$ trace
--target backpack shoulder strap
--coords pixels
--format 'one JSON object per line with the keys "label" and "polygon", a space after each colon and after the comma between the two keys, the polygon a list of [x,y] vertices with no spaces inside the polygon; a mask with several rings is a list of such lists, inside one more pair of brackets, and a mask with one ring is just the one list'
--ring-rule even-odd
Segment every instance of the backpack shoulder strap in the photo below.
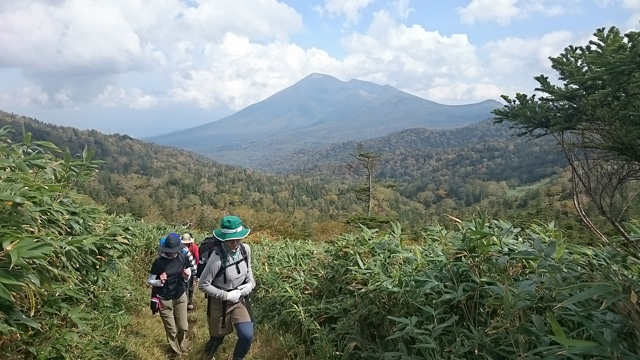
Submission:
{"label": "backpack shoulder strap", "polygon": [[240,243],[240,250],[248,269],[249,265],[248,253],[247,251],[244,243]]}
{"label": "backpack shoulder strap", "polygon": [[197,264],[191,253],[188,249],[184,248],[183,251],[179,252],[179,256],[181,264],[183,268],[191,268],[193,272],[197,267]]}

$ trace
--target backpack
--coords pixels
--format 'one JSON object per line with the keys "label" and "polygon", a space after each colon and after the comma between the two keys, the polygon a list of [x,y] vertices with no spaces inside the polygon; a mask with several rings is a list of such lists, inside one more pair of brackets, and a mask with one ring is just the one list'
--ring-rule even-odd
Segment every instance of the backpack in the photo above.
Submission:
{"label": "backpack", "polygon": [[[207,262],[213,253],[221,253],[221,251],[215,251],[218,247],[222,246],[222,241],[214,237],[208,237],[203,240],[198,249],[199,253],[197,276],[199,279],[205,267]],[[222,266],[214,278],[222,276],[224,277],[224,281],[226,284],[226,269],[231,266],[237,266],[237,264],[243,261],[246,263],[247,267],[249,267],[249,261],[244,243],[241,242],[239,246],[241,254],[243,259],[233,263]]]}

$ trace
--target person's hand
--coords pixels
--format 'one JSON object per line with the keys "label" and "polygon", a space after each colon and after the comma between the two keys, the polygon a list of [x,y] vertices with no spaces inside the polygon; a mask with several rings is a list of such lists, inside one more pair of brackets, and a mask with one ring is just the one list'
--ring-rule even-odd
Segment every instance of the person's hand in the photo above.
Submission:
{"label": "person's hand", "polygon": [[188,280],[191,274],[191,269],[189,268],[185,269],[183,269],[182,274],[183,277],[185,281]]}
{"label": "person's hand", "polygon": [[227,292],[226,297],[226,301],[232,302],[233,303],[237,303],[242,295],[240,290],[235,290]]}
{"label": "person's hand", "polygon": [[163,284],[165,283],[167,279],[167,275],[166,272],[162,272],[164,273],[160,274],[159,278]]}
{"label": "person's hand", "polygon": [[236,289],[241,291],[242,296],[246,296],[250,294],[253,289],[253,285],[252,283],[249,283],[241,285]]}

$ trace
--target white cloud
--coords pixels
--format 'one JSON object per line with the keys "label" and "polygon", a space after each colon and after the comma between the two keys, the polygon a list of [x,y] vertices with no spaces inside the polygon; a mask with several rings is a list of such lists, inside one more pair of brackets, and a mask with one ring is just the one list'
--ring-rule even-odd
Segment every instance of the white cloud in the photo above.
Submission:
{"label": "white cloud", "polygon": [[[18,90],[8,92],[9,86],[0,87],[0,107],[34,104],[50,107],[76,107],[84,104],[95,107],[147,109],[161,105],[194,104],[203,109],[229,108],[236,110],[266,98],[312,72],[326,73],[344,80],[355,78],[391,85],[419,96],[444,103],[468,103],[518,91],[531,92],[535,84],[532,77],[541,73],[551,73],[548,57],[558,55],[567,44],[584,44],[587,38],[578,39],[570,32],[552,32],[539,37],[523,38],[511,37],[475,46],[464,33],[432,31],[421,25],[406,25],[401,22],[414,18],[410,0],[396,0],[382,3],[371,0],[319,0],[321,12],[342,17],[353,25],[375,2],[381,10],[373,14],[368,29],[350,32],[340,40],[342,56],[338,58],[310,45],[300,46],[291,42],[292,35],[305,31],[302,16],[286,4],[275,0],[207,0],[191,1],[191,6],[182,0],[22,0],[18,1],[0,1],[0,71],[21,71],[29,78],[12,86]],[[506,24],[533,14],[558,15],[577,2],[556,0],[472,0],[457,12],[466,23],[493,21]],[[609,0],[608,6],[618,6],[640,14],[640,0]],[[344,27],[332,34],[346,32]],[[422,3],[412,2],[418,8]]]}
{"label": "white cloud", "polygon": [[220,44],[213,44],[204,49],[202,64],[186,64],[180,71],[173,72],[173,80],[176,85],[169,96],[176,101],[193,102],[204,108],[214,107],[221,104],[227,105],[231,108],[237,110],[256,102],[288,86],[311,72],[320,72],[335,73],[339,67],[338,61],[332,58],[324,51],[313,48],[306,50],[294,44],[278,41],[265,44],[251,43],[248,38],[228,33]]}
{"label": "white cloud", "polygon": [[640,0],[620,0],[622,7],[630,11],[630,16],[626,24],[627,30],[634,30],[638,31],[640,28]]}
{"label": "white cloud", "polygon": [[554,80],[556,73],[551,67],[550,57],[558,56],[568,44],[586,44],[588,38],[580,38],[568,31],[555,31],[538,38],[524,38],[510,37],[500,40],[487,43],[483,48],[488,55],[483,67],[486,73],[491,75],[495,82],[503,85],[505,93],[512,94],[516,92],[532,93],[537,83],[533,80],[534,76],[544,74]]}
{"label": "white cloud", "polygon": [[633,30],[638,31],[640,28],[640,0],[593,0],[596,4],[602,8],[605,8],[609,6],[619,6],[621,7],[629,12],[629,17],[625,25],[625,28],[620,29],[625,32]]}
{"label": "white cloud", "polygon": [[[73,95],[70,91],[63,89],[54,93],[47,93],[37,86],[25,86],[10,92],[0,92],[0,108],[21,107],[32,105],[49,108],[77,107],[77,100],[73,99]],[[89,105],[108,107],[126,107],[134,109],[147,109],[159,103],[159,98],[152,95],[146,94],[140,89],[136,88],[130,89],[118,88],[108,85],[103,91],[88,102]]]}
{"label": "white cloud", "polygon": [[476,22],[491,21],[495,21],[501,24],[506,24],[519,14],[519,10],[516,5],[518,0],[472,0],[470,4],[463,8],[458,9],[462,22],[472,24]]}
{"label": "white cloud", "polygon": [[[222,42],[226,34],[244,36],[252,41],[287,40],[290,33],[302,31],[302,17],[289,6],[275,0],[200,0],[196,7],[191,7],[180,0],[47,0],[25,0],[21,1],[2,2],[0,12],[0,68],[18,68],[47,94],[51,105],[66,106],[70,104],[100,102],[112,89],[121,88],[122,75],[155,73],[159,77],[171,72],[174,66],[183,67],[203,61],[201,52]],[[152,102],[145,100],[140,103],[130,103],[130,106],[146,106]],[[135,92],[135,87],[128,90]]]}
{"label": "white cloud", "polygon": [[399,18],[404,19],[408,18],[410,14],[413,10],[410,6],[410,4],[411,0],[396,0],[398,1],[393,1],[390,6],[391,12],[397,15]]}
{"label": "white cloud", "polygon": [[32,104],[39,105],[44,105],[48,103],[48,95],[39,88],[35,87],[21,87],[9,92],[0,92],[0,108],[24,107]]}
{"label": "white cloud", "polygon": [[640,9],[640,0],[618,0],[621,2],[622,6],[629,9],[633,9],[637,10]]}
{"label": "white cloud", "polygon": [[302,17],[294,9],[283,3],[273,0],[253,0],[249,1],[227,0],[205,0],[197,7],[189,7],[183,11],[180,18],[176,20],[179,29],[185,31],[191,36],[195,36],[194,40],[200,40],[217,41],[227,33],[234,33],[254,40],[277,39],[285,42],[291,33],[301,31],[303,27]]}
{"label": "white cloud", "polygon": [[322,15],[326,12],[333,16],[344,16],[347,25],[356,24],[358,23],[360,15],[360,11],[370,5],[374,0],[325,0],[324,6],[315,6],[313,9]]}
{"label": "white cloud", "polygon": [[158,100],[156,97],[145,93],[140,88],[134,88],[129,90],[122,88],[118,88],[111,86],[107,86],[102,93],[92,100],[91,105],[110,107],[117,107],[122,106],[134,109],[147,109],[157,104]]}
{"label": "white cloud", "polygon": [[454,93],[454,91],[433,91],[433,89],[444,89],[448,83],[473,82],[483,77],[482,72],[475,48],[464,34],[442,35],[436,31],[428,31],[418,25],[408,26],[396,23],[386,12],[382,11],[375,14],[373,23],[366,34],[353,33],[343,39],[343,45],[349,53],[343,61],[343,76],[349,78],[353,77],[372,81],[377,83],[388,84],[437,101],[459,101],[472,92],[472,86],[466,87],[467,93]]}
{"label": "white cloud", "polygon": [[532,69],[538,71],[546,71],[550,70],[550,62],[548,58],[551,56],[556,56],[563,51],[564,48],[575,40],[574,35],[567,31],[558,31],[546,34],[539,38],[524,38],[510,37],[496,41],[489,42],[484,47],[488,54],[487,61],[487,65],[497,70],[500,69],[508,72],[520,69]]}
{"label": "white cloud", "polygon": [[[313,48],[307,49],[280,40],[260,45],[243,36],[227,34],[221,44],[211,44],[201,51],[203,60],[198,63],[185,62],[181,68],[172,75],[175,86],[168,97],[175,101],[195,103],[204,108],[213,108],[225,103],[235,111],[261,100],[293,83],[311,72],[328,73],[342,79],[356,78],[391,85],[427,99],[445,103],[465,103],[493,98],[497,99],[502,94],[517,91],[531,92],[533,88],[533,77],[543,72],[550,73],[548,57],[558,55],[565,46],[573,42],[573,35],[568,32],[553,32],[538,38],[509,38],[489,43],[483,48],[474,47],[465,34],[443,35],[436,31],[428,31],[419,25],[407,26],[396,22],[387,11],[378,11],[366,33],[354,32],[342,38],[342,44],[346,54],[342,60],[334,58],[324,51]],[[193,50],[186,46],[174,57],[187,59]],[[480,58],[479,51],[489,54],[486,60]]]}
{"label": "white cloud", "polygon": [[0,65],[22,67],[35,74],[67,72],[72,74],[97,72],[118,73],[134,70],[140,67],[140,60],[149,55],[145,50],[131,24],[124,19],[117,8],[79,1],[68,1],[60,6],[49,6],[40,2],[17,2],[22,5],[0,13],[0,42],[4,51],[0,52]]}
{"label": "white cloud", "polygon": [[454,80],[443,78],[434,80],[434,86],[420,93],[425,98],[436,100],[446,100],[447,103],[467,103],[469,98],[478,100],[491,99],[498,99],[504,93],[504,89],[495,84],[491,79],[483,79],[478,82],[471,83],[460,80]]}
{"label": "white cloud", "polygon": [[472,24],[479,22],[496,22],[502,25],[509,24],[513,19],[527,17],[534,14],[540,14],[550,16],[557,16],[563,14],[567,11],[567,0],[559,0],[472,0],[467,6],[458,8],[458,12],[463,23]]}

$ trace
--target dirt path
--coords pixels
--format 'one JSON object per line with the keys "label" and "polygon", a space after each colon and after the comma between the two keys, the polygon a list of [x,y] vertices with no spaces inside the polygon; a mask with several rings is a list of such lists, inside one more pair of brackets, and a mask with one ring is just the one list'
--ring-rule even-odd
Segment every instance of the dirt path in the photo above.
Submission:
{"label": "dirt path", "polygon": [[[127,347],[132,354],[131,360],[148,360],[167,359],[166,353],[167,345],[164,330],[159,315],[152,316],[148,307],[141,307],[137,313],[133,316],[131,329],[128,335]],[[196,291],[194,298],[195,310],[189,313],[189,331],[188,335],[189,343],[189,353],[179,359],[210,360],[204,354],[204,345],[209,338],[206,318],[205,301],[203,293]],[[245,359],[250,360],[291,360],[298,359],[290,354],[285,343],[280,336],[273,336],[274,332],[259,325],[255,329],[254,341],[250,352]],[[224,343],[216,354],[215,360],[222,360],[231,359],[237,336],[233,334],[226,338]]]}

